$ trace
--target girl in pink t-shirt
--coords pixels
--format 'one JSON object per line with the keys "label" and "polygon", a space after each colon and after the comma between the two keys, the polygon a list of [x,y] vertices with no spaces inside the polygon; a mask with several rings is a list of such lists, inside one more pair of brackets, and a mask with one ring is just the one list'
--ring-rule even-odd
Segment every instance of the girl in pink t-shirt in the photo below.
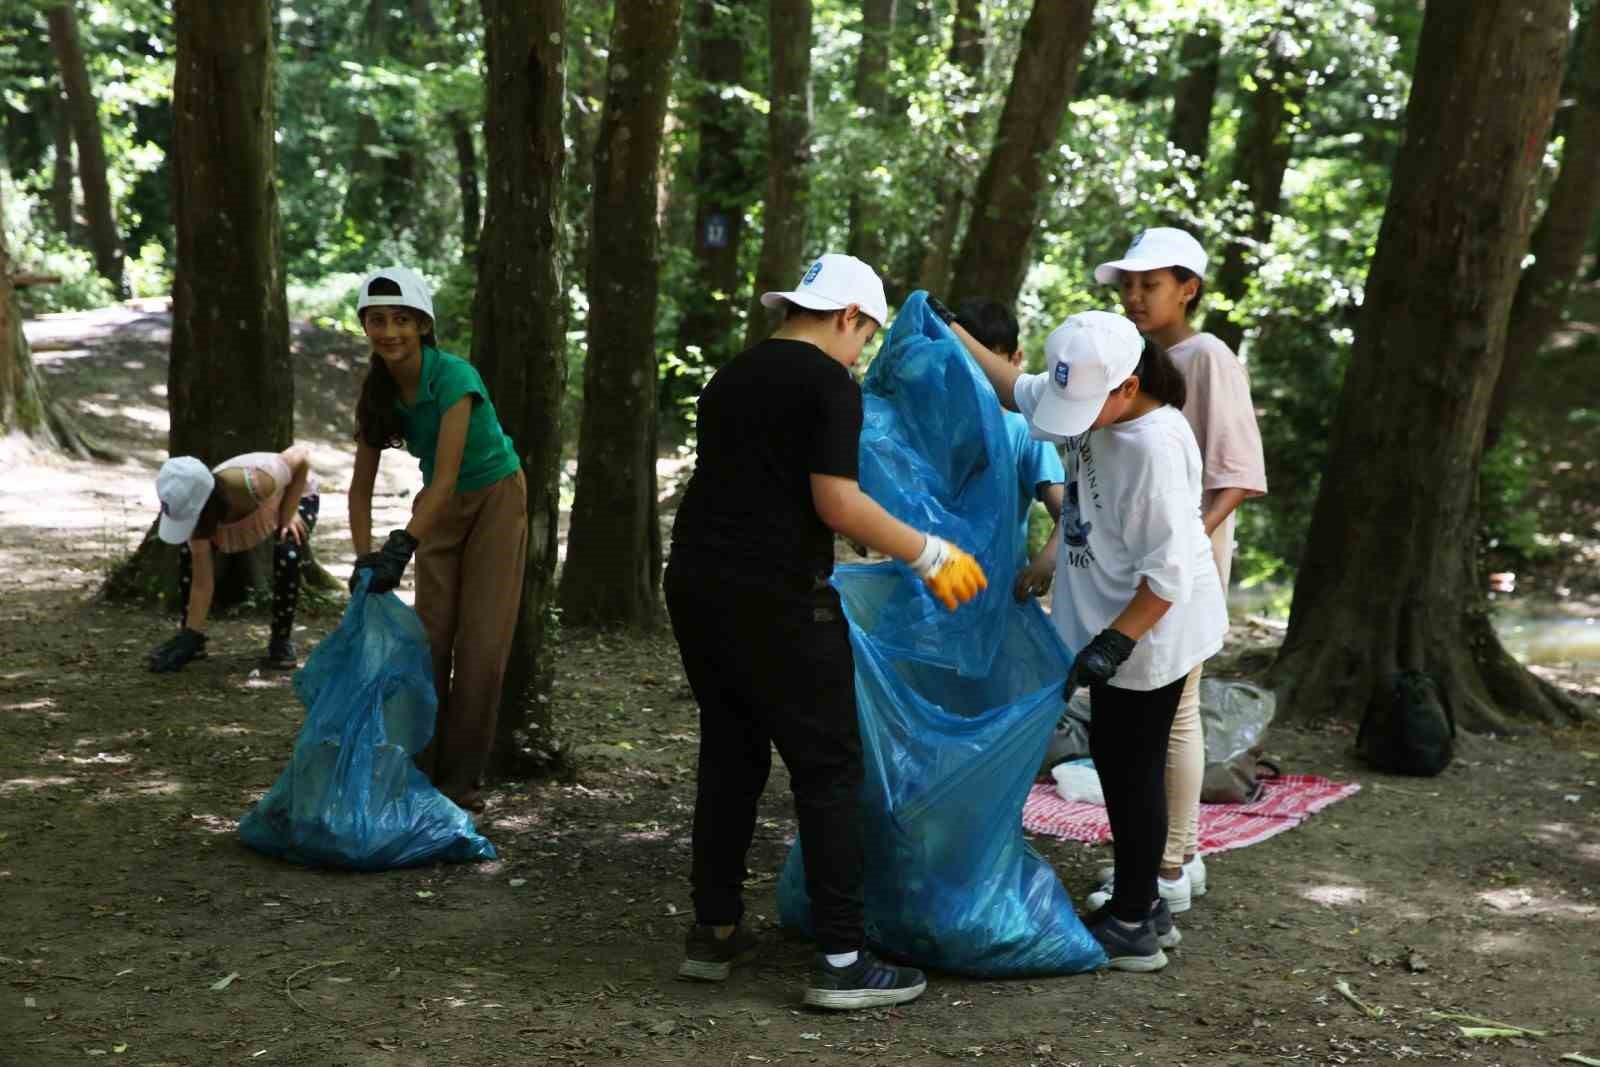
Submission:
{"label": "girl in pink t-shirt", "polygon": [[272,625],[264,666],[289,670],[299,665],[292,632],[306,542],[315,526],[319,507],[317,486],[304,449],[294,446],[280,453],[260,452],[236,456],[210,468],[193,456],[174,457],[164,464],[157,477],[157,492],[161,502],[160,539],[178,546],[181,614],[179,633],[150,653],[150,670],[160,673],[180,670],[188,661],[206,657],[206,625],[214,591],[213,552],[244,552],[274,538]]}
{"label": "girl in pink t-shirt", "polygon": [[[1164,347],[1185,378],[1188,398],[1182,411],[1194,432],[1203,463],[1201,512],[1225,593],[1229,582],[1236,508],[1246,499],[1265,494],[1267,488],[1262,445],[1245,370],[1234,352],[1214,335],[1196,331],[1189,322],[1202,293],[1208,257],[1195,238],[1180,228],[1154,228],[1137,235],[1122,259],[1100,265],[1093,274],[1097,283],[1118,286],[1123,310],[1143,335]],[[1205,864],[1198,853],[1198,807],[1205,762],[1204,740],[1199,710],[1199,684],[1202,668],[1197,665],[1188,676],[1170,736],[1167,763],[1168,833],[1157,888],[1175,914],[1189,909],[1192,898],[1207,891]],[[1090,906],[1098,905],[1097,895],[1090,894]],[[1109,881],[1100,891],[1110,894]]]}

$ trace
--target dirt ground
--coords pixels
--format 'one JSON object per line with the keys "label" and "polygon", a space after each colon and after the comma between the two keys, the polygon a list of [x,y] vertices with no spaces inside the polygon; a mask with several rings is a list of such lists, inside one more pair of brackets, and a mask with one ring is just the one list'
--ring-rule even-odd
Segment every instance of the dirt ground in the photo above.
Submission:
{"label": "dirt ground", "polygon": [[[984,981],[936,973],[923,1000],[898,1009],[824,1016],[797,1005],[810,949],[775,929],[773,886],[795,829],[780,768],[769,788],[752,860],[751,909],[767,940],[761,958],[720,987],[675,980],[689,903],[685,879],[696,745],[695,712],[669,635],[563,634],[556,718],[579,755],[575,781],[500,787],[478,824],[502,854],[498,862],[361,875],[302,869],[252,853],[237,841],[237,822],[283,768],[302,715],[286,676],[254,673],[266,621],[236,616],[213,624],[210,658],[176,675],[148,675],[143,654],[167,635],[172,621],[92,596],[112,560],[132,548],[154,514],[152,476],[164,448],[165,321],[149,307],[31,324],[46,379],[127,462],[110,466],[9,449],[0,468],[0,1064],[353,1065],[676,1063],[1361,1064],[1413,1059],[1481,1064],[1554,1064],[1565,1053],[1600,1057],[1600,728],[1461,741],[1455,765],[1431,781],[1374,775],[1353,759],[1348,728],[1274,729],[1269,746],[1289,770],[1361,781],[1363,790],[1284,836],[1210,860],[1212,892],[1178,920],[1185,937],[1166,972]],[[301,429],[324,476],[323,560],[347,568],[345,410],[361,361],[352,339],[298,329]],[[1042,838],[1033,840],[1080,901],[1108,851]],[[1236,672],[1266,662],[1276,630],[1268,623],[1240,620],[1229,653]],[[1544,1037],[1471,1039],[1436,1012],[1467,1012],[1544,1032]],[[1594,707],[1600,700],[1600,667],[1544,668]],[[417,478],[388,460],[381,487],[387,507],[402,515]],[[337,623],[330,613],[304,619],[303,648]],[[1370,1015],[1335,991],[1345,982]]]}

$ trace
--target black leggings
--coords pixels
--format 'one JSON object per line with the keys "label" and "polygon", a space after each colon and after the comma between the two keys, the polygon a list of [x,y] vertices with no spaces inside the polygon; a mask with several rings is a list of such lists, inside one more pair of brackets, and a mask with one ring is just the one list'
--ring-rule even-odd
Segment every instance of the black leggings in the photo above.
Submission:
{"label": "black leggings", "polygon": [[[287,640],[292,632],[304,558],[304,546],[278,540],[274,545],[274,557],[272,587],[273,597],[271,635],[273,641]],[[179,586],[181,607],[180,626],[186,626],[193,579],[192,554],[188,544],[179,545]],[[320,497],[314,494],[300,498],[298,512],[305,525],[307,542],[315,526],[320,508]]]}
{"label": "black leggings", "polygon": [[1137,691],[1099,684],[1091,688],[1090,750],[1101,784],[1113,839],[1115,875],[1110,913],[1125,922],[1144,921],[1157,897],[1157,878],[1167,833],[1165,771],[1169,734],[1186,679],[1183,675],[1169,685],[1150,691]]}

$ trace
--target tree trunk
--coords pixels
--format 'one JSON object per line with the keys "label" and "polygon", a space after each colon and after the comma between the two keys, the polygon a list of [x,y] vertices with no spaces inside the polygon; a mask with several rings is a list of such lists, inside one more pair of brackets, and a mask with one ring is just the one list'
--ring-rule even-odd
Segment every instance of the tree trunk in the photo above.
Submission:
{"label": "tree trunk", "polygon": [[804,263],[809,181],[811,109],[810,62],[811,37],[811,5],[809,0],[769,0],[768,15],[770,67],[768,137],[768,178],[764,208],[762,245],[746,329],[745,348],[767,337],[777,316],[758,302],[762,292],[792,287]]}
{"label": "tree trunk", "polygon": [[[174,17],[177,42],[174,89],[173,171],[176,247],[168,386],[170,455],[193,455],[210,465],[244,452],[284,450],[293,440],[294,394],[276,184],[275,110],[273,33],[268,0],[217,5],[204,0],[178,0]],[[106,583],[108,596],[144,599],[157,590],[169,604],[175,595],[175,550],[159,541],[151,531],[135,556]],[[218,555],[214,609],[225,609],[271,588],[271,543],[248,553]]]}
{"label": "tree trunk", "polygon": [[456,154],[458,170],[457,180],[461,206],[463,248],[469,260],[477,248],[481,226],[480,196],[476,146],[471,126],[462,112],[452,111],[447,116]]}
{"label": "tree trunk", "polygon": [[56,229],[72,242],[76,236],[76,223],[73,212],[74,156],[70,114],[65,95],[52,92],[51,123],[54,136],[54,153],[50,199]]}
{"label": "tree trunk", "polygon": [[1486,433],[1486,448],[1497,443],[1523,366],[1541,350],[1559,324],[1570,294],[1579,276],[1588,241],[1600,209],[1600,24],[1591,19],[1576,46],[1580,54],[1576,78],[1575,102],[1567,129],[1560,170],[1530,247],[1535,261],[1522,273],[1513,302],[1503,365],[1491,400]]}
{"label": "tree trunk", "polygon": [[657,622],[660,567],[655,467],[657,373],[655,335],[660,257],[656,193],[668,91],[681,20],[681,0],[617,0],[612,23],[604,113],[594,159],[593,219],[588,278],[588,344],[576,490],[560,593],[564,620],[585,625],[649,626]]}
{"label": "tree trunk", "polygon": [[1211,118],[1219,80],[1221,48],[1220,31],[1215,24],[1202,21],[1182,38],[1179,61],[1182,73],[1174,87],[1172,115],[1168,132],[1168,140],[1171,146],[1183,154],[1182,165],[1175,165],[1171,183],[1182,188],[1181,176],[1186,176],[1197,188],[1208,155]]}
{"label": "tree trunk", "polygon": [[89,233],[97,271],[111,283],[119,298],[127,294],[123,273],[123,250],[109,189],[106,159],[96,100],[86,67],[73,6],[69,3],[49,10],[47,16],[51,45],[58,63],[69,106],[78,153],[79,178],[89,225]]}
{"label": "tree trunk", "polygon": [[[861,45],[858,55],[854,91],[858,117],[871,130],[880,132],[888,118],[889,96],[888,76],[891,44],[895,22],[896,0],[862,0]],[[848,211],[847,251],[880,271],[884,270],[882,259],[884,244],[877,196],[872,190],[856,188],[851,195]],[[872,169],[863,167],[861,171],[865,173]]]}
{"label": "tree trunk", "polygon": [[1428,671],[1466,729],[1503,729],[1515,717],[1557,721],[1577,715],[1574,706],[1515,664],[1496,639],[1478,594],[1474,497],[1490,395],[1499,370],[1509,310],[1527,240],[1533,189],[1557,96],[1567,34],[1568,0],[1488,1],[1466,5],[1427,6],[1406,122],[1408,135],[1398,159],[1360,313],[1356,342],[1331,433],[1329,453],[1296,585],[1288,634],[1271,674],[1287,718],[1359,718],[1372,703],[1387,699],[1389,676],[1401,669]]}
{"label": "tree trunk", "polygon": [[[935,215],[915,270],[911,275],[910,289],[920,288],[935,293],[947,292],[959,299],[949,285],[954,247],[964,209],[969,198],[967,177],[958,152],[948,150],[949,169],[935,177],[935,188],[931,198]],[[967,77],[968,97],[975,97],[981,88],[985,58],[981,0],[958,0],[948,58]],[[963,114],[960,125],[965,141],[970,144],[976,124],[977,114],[970,110]]]}
{"label": "tree trunk", "polygon": [[733,13],[742,10],[746,0],[699,0],[697,7],[698,50],[695,70],[702,87],[695,109],[698,120],[698,150],[695,168],[694,266],[677,338],[680,351],[698,349],[702,361],[716,368],[737,352],[735,330],[742,284],[739,263],[745,213],[753,197],[753,177],[745,165],[744,143],[752,118],[746,104],[733,92],[743,84],[745,40],[729,22]]}
{"label": "tree trunk", "polygon": [[1081,57],[1091,31],[1094,0],[1036,0],[1027,23],[993,147],[975,191],[971,220],[956,263],[950,292],[962,297],[987,296],[1008,304],[1015,303],[1026,273],[1028,254],[1042,193],[1048,179],[1047,158],[1058,142],[1063,115],[1073,93]]}
{"label": "tree trunk", "polygon": [[1238,351],[1246,328],[1236,309],[1246,292],[1249,276],[1256,267],[1256,251],[1270,239],[1281,198],[1282,181],[1291,156],[1293,133],[1290,110],[1304,94],[1304,83],[1293,68],[1300,49],[1296,27],[1292,22],[1268,33],[1260,61],[1249,75],[1255,86],[1247,92],[1242,127],[1236,147],[1233,169],[1234,180],[1244,186],[1249,202],[1248,223],[1240,228],[1243,234],[1228,244],[1211,288],[1215,301],[1204,322],[1204,328]]}
{"label": "tree trunk", "polygon": [[31,358],[31,354],[23,329],[23,316],[13,283],[15,271],[10,255],[4,224],[4,182],[0,182],[0,442],[14,433],[49,440],[50,436],[43,387]]}
{"label": "tree trunk", "polygon": [[560,746],[551,729],[549,693],[553,678],[552,615],[557,539],[561,399],[565,388],[567,300],[562,273],[560,192],[565,149],[562,131],[564,0],[482,0],[487,68],[486,145],[487,212],[479,249],[479,284],[475,296],[473,358],[495,399],[502,424],[517,445],[528,484],[528,552],[519,617],[500,710],[493,760],[497,773],[518,775],[547,770],[561,762]]}

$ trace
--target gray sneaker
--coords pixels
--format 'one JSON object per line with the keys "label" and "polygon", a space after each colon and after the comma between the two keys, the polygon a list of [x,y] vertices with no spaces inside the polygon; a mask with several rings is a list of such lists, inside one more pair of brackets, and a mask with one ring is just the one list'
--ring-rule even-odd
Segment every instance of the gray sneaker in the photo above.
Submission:
{"label": "gray sneaker", "polygon": [[1149,918],[1131,928],[1105,910],[1092,917],[1087,927],[1106,953],[1108,968],[1143,973],[1158,971],[1167,966],[1168,960],[1157,938],[1153,921]]}
{"label": "gray sneaker", "polygon": [[728,938],[717,938],[711,926],[694,924],[686,934],[685,957],[678,969],[678,976],[699,981],[723,981],[728,978],[734,965],[747,961],[760,945],[755,934],[738,924]]}
{"label": "gray sneaker", "polygon": [[1174,948],[1182,942],[1182,934],[1176,927],[1170,908],[1165,900],[1158,898],[1151,908],[1150,919],[1159,946],[1164,949]]}

